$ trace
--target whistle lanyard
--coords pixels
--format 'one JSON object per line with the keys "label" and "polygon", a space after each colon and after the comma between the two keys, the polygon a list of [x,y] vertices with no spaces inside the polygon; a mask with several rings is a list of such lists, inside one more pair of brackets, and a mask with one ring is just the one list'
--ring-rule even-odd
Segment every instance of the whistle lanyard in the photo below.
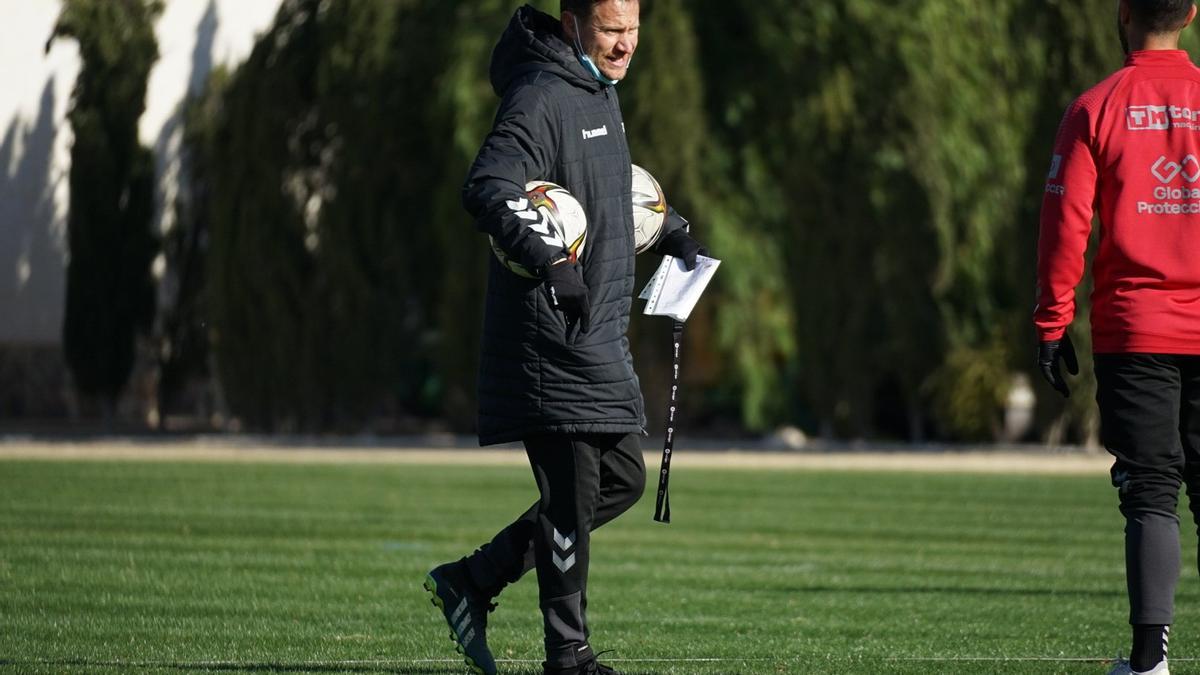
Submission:
{"label": "whistle lanyard", "polygon": [[675,429],[678,412],[678,401],[681,370],[680,366],[681,354],[681,344],[684,324],[676,320],[673,327],[673,374],[668,411],[667,426],[662,456],[654,521],[665,523],[670,523],[670,510],[668,490],[670,467],[674,444]]}

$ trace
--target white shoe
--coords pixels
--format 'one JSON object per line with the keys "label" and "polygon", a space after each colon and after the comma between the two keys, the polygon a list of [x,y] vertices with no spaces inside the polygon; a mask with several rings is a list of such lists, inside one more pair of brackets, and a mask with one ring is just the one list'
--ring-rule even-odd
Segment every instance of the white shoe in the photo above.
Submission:
{"label": "white shoe", "polygon": [[1128,661],[1123,659],[1118,659],[1115,663],[1114,667],[1110,670],[1108,675],[1169,675],[1169,671],[1166,659],[1164,659],[1151,669],[1147,671],[1134,671]]}

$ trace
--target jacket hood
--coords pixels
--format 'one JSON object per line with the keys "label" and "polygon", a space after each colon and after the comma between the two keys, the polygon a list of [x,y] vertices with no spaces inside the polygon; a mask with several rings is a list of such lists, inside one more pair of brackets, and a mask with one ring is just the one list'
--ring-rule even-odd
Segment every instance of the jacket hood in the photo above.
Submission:
{"label": "jacket hood", "polygon": [[526,4],[516,11],[493,52],[490,70],[490,80],[496,94],[502,97],[510,84],[515,80],[531,72],[540,71],[556,75],[575,85],[594,91],[601,88],[601,83],[587,73],[578,61],[573,48],[564,38],[559,20]]}

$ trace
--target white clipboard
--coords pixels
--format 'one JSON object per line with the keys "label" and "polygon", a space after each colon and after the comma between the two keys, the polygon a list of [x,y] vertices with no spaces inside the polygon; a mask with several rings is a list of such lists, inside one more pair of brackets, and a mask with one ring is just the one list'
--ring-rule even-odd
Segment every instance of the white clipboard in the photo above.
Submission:
{"label": "white clipboard", "polygon": [[682,322],[687,320],[722,261],[704,256],[698,255],[695,270],[688,271],[682,260],[671,256],[664,256],[663,261],[638,298],[648,301],[643,314],[668,316]]}

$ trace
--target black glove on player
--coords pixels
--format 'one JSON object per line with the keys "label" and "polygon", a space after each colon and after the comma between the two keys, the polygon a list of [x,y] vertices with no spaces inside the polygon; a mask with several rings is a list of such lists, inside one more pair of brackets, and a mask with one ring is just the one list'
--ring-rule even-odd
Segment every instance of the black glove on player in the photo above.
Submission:
{"label": "black glove on player", "polygon": [[655,247],[657,253],[664,255],[669,255],[683,260],[686,269],[690,271],[695,269],[696,265],[697,255],[707,255],[707,249],[683,230],[679,229],[668,234]]}
{"label": "black glove on player", "polygon": [[544,274],[545,284],[552,306],[563,313],[569,329],[578,321],[583,332],[587,332],[590,327],[590,303],[587,286],[583,278],[581,266],[567,258],[563,258],[547,267]]}
{"label": "black glove on player", "polygon": [[1077,375],[1079,371],[1078,360],[1069,335],[1065,333],[1060,340],[1044,341],[1039,344],[1038,366],[1045,379],[1061,394],[1065,397],[1070,397],[1070,390],[1059,368],[1060,359],[1065,363],[1068,371],[1072,375]]}

